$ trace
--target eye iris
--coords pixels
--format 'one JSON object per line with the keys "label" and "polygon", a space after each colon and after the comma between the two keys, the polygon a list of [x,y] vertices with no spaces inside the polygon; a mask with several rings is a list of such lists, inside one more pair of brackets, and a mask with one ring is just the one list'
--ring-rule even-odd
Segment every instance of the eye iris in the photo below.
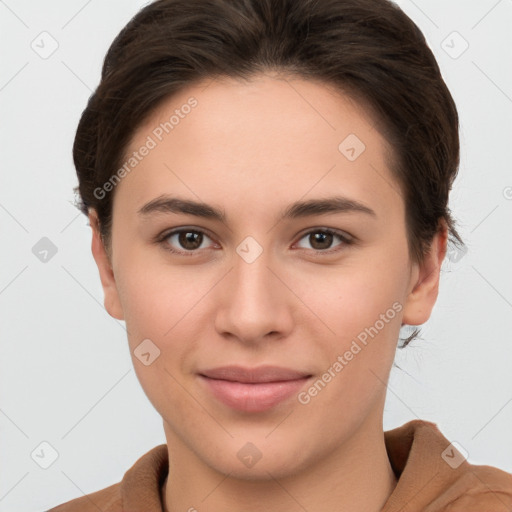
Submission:
{"label": "eye iris", "polygon": [[[179,243],[184,249],[191,250],[197,249],[201,245],[202,239],[202,234],[196,232],[186,231],[179,233]],[[192,246],[189,245],[191,242]]]}
{"label": "eye iris", "polygon": [[[332,233],[318,232],[310,234],[310,240],[311,244],[314,249],[324,249],[329,248],[332,242]],[[320,243],[320,247],[316,246],[318,241]]]}

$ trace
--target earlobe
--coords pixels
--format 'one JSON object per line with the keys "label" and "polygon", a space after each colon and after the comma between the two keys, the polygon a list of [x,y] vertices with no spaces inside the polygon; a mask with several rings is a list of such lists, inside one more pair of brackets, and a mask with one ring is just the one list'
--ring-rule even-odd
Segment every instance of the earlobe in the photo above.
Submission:
{"label": "earlobe", "polygon": [[120,320],[124,319],[123,311],[121,305],[112,266],[100,234],[99,223],[97,215],[95,211],[91,209],[89,213],[89,220],[92,230],[92,239],[91,248],[93,256],[97,265],[104,294],[104,306],[108,313],[113,317]]}
{"label": "earlobe", "polygon": [[448,231],[446,223],[443,218],[439,229],[432,241],[429,252],[420,264],[415,264],[415,269],[411,285],[412,288],[406,300],[402,322],[403,324],[414,325],[420,325],[425,323],[429,319],[438,296],[441,265],[446,254]]}

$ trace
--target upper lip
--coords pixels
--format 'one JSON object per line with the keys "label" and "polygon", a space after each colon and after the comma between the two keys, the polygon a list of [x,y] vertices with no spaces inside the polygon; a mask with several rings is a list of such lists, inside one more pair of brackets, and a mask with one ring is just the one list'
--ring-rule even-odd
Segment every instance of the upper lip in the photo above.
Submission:
{"label": "upper lip", "polygon": [[267,365],[253,368],[244,367],[231,365],[204,370],[198,374],[214,379],[225,380],[246,383],[259,383],[285,381],[296,380],[311,376],[311,374],[287,368]]}

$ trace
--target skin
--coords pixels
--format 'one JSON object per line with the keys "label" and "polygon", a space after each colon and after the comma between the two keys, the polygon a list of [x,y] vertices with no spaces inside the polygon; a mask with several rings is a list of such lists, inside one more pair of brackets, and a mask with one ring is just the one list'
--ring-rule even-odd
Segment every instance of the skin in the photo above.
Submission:
{"label": "skin", "polygon": [[[422,263],[412,263],[408,252],[404,203],[399,186],[387,165],[388,145],[369,113],[360,105],[322,83],[272,74],[259,74],[249,82],[221,79],[192,85],[166,101],[135,133],[126,153],[137,150],[157,126],[194,95],[199,104],[116,186],[113,207],[112,243],[110,258],[100,239],[96,214],[91,210],[92,250],[99,271],[109,315],[125,320],[134,367],[146,395],[162,417],[170,461],[168,478],[162,490],[166,511],[268,511],[380,510],[397,484],[385,450],[382,419],[387,385],[401,324],[420,325],[428,320],[438,294],[439,272],[446,250],[446,226],[442,225]],[[403,309],[306,405],[293,397],[263,413],[238,412],[217,401],[199,381],[197,371],[228,364],[251,366],[272,364],[309,372],[316,381],[350,346],[357,335],[377,321],[397,301]],[[278,214],[294,201],[330,197],[334,192],[370,206],[376,217],[360,212],[335,213],[278,221]],[[165,193],[210,204],[225,210],[226,222],[173,213],[160,213],[145,217],[136,213],[143,205]],[[165,245],[186,253],[176,236],[155,244],[156,235],[177,227],[207,231],[193,257],[169,253]],[[349,161],[337,148],[353,132],[367,147],[355,161]],[[248,264],[235,250],[246,236],[252,236],[264,250],[254,262]],[[132,353],[147,337],[161,350],[160,356],[146,367]],[[248,441],[254,444],[263,456],[253,467],[245,467],[236,454]],[[356,237],[351,245],[335,236],[322,247],[311,235],[327,227]]]}

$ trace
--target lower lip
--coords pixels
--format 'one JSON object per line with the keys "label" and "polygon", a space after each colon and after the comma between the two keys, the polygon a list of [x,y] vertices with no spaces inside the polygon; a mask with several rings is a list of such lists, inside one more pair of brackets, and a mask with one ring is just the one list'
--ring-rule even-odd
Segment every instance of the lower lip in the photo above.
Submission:
{"label": "lower lip", "polygon": [[234,409],[247,412],[262,412],[270,409],[295,394],[297,394],[309,378],[307,377],[295,380],[259,383],[260,384],[245,383],[214,379],[200,375],[201,380],[205,383],[216,398],[226,405]]}

